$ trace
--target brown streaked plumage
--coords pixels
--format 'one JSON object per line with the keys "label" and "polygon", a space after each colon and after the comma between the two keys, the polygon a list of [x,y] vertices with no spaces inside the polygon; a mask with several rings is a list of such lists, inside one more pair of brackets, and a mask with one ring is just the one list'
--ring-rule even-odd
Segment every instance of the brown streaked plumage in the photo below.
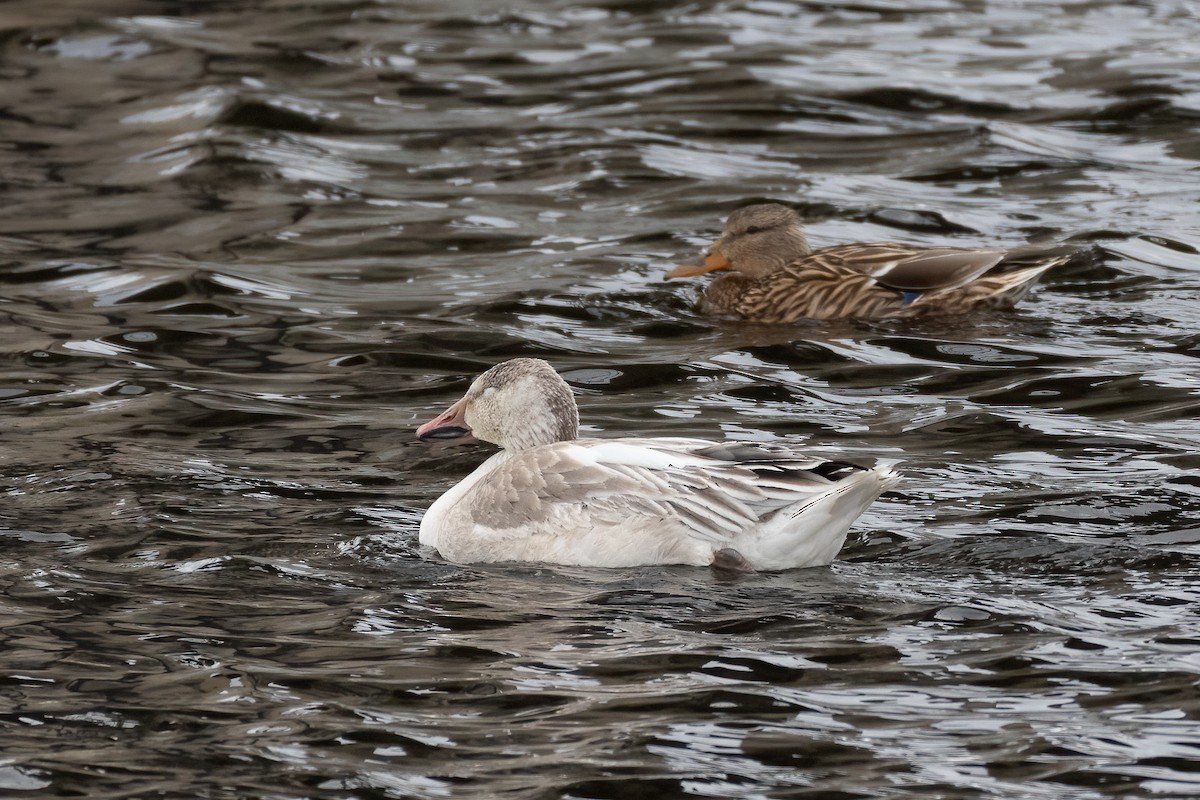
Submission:
{"label": "brown streaked plumage", "polygon": [[702,264],[678,266],[665,277],[689,277],[717,270],[731,270],[711,283],[704,292],[699,306],[704,312],[760,322],[786,323],[804,319],[876,319],[938,314],[959,314],[982,308],[1011,308],[1043,272],[1066,262],[1074,251],[1066,246],[1044,248],[1029,246],[1006,250],[919,246],[899,243],[852,243],[811,250],[797,214],[786,206],[772,203],[748,206],[734,211]]}

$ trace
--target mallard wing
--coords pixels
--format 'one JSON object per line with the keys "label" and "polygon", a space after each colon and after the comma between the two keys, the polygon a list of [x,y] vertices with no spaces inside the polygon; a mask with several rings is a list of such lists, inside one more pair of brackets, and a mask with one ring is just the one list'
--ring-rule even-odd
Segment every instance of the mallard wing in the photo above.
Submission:
{"label": "mallard wing", "polygon": [[879,284],[895,290],[920,292],[961,287],[975,280],[1005,260],[1006,251],[957,248],[932,248],[894,243],[856,243],[818,249],[792,263],[791,270],[819,267],[832,271],[846,270],[869,276]]}

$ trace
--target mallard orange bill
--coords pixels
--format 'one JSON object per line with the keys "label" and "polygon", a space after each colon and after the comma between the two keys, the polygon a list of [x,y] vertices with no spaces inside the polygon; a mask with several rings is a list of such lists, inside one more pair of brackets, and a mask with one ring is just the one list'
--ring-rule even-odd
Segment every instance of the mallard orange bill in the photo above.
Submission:
{"label": "mallard orange bill", "polygon": [[665,279],[698,276],[715,270],[729,269],[732,264],[714,247],[701,264],[686,264],[677,266],[673,270],[666,274]]}

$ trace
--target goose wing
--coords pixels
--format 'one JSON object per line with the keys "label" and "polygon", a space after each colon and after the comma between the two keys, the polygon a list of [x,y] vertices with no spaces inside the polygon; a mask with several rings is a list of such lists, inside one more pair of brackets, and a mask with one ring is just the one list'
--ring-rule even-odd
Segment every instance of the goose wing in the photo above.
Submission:
{"label": "goose wing", "polygon": [[472,493],[469,512],[476,526],[502,535],[504,531],[556,531],[568,536],[574,529],[594,530],[642,524],[681,529],[688,537],[724,547],[772,511],[829,493],[841,477],[863,468],[802,454],[789,448],[746,443],[718,444],[697,439],[648,439],[576,440],[534,448],[518,453],[495,470]]}

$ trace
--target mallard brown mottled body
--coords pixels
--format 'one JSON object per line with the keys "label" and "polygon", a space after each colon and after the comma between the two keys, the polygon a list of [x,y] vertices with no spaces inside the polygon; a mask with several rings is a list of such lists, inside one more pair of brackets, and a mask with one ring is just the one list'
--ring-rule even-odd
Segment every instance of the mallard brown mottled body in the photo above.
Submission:
{"label": "mallard brown mottled body", "polygon": [[686,277],[716,270],[732,270],[707,286],[699,305],[703,312],[767,323],[786,323],[804,319],[875,319],[937,314],[959,314],[986,308],[1010,308],[1025,295],[1038,275],[1069,260],[1073,251],[1070,247],[1023,247],[1011,250],[928,247],[896,243],[856,243],[811,250],[795,211],[776,203],[744,207],[731,214],[721,236],[708,252],[703,264],[676,267],[667,277]]}

